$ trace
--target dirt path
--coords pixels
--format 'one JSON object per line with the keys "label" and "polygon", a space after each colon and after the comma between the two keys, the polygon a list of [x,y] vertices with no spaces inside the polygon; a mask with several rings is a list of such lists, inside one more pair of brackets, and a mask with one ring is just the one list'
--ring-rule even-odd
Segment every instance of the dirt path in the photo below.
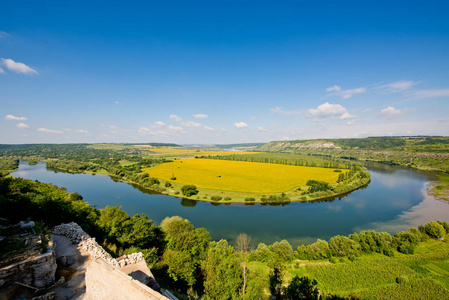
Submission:
{"label": "dirt path", "polygon": [[65,278],[66,282],[60,286],[59,286],[51,290],[56,293],[56,299],[83,299],[86,290],[85,279],[86,267],[90,258],[89,254],[76,244],[72,244],[69,238],[59,235],[51,234],[52,238],[55,244],[56,257],[65,256],[70,264],[68,267],[58,270],[56,274],[56,281],[62,276]]}

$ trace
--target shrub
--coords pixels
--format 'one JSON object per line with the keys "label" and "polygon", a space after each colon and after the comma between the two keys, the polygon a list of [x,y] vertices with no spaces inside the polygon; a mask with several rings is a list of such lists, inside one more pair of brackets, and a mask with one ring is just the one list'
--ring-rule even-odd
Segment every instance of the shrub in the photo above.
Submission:
{"label": "shrub", "polygon": [[445,228],[442,225],[435,221],[434,221],[427,223],[424,227],[424,231],[429,237],[434,238],[439,238],[444,236],[446,232]]}
{"label": "shrub", "polygon": [[229,201],[233,199],[230,197],[225,197],[224,199],[225,201]]}
{"label": "shrub", "polygon": [[213,195],[215,196],[211,196],[211,200],[214,201],[218,201],[222,200],[222,197],[221,196],[217,196]]}
{"label": "shrub", "polygon": [[178,191],[177,191],[173,194],[178,195],[181,193]]}
{"label": "shrub", "polygon": [[403,275],[399,276],[396,278],[396,282],[399,284],[404,284],[408,282],[408,278],[405,276],[401,276]]}
{"label": "shrub", "polygon": [[250,201],[255,201],[255,198],[251,197],[247,197],[246,199],[245,197],[245,201],[249,202]]}
{"label": "shrub", "polygon": [[172,186],[170,182],[166,181],[168,182],[165,182],[165,187],[171,187]]}
{"label": "shrub", "polygon": [[181,188],[182,194],[188,197],[198,194],[198,191],[196,186],[194,185],[185,185]]}

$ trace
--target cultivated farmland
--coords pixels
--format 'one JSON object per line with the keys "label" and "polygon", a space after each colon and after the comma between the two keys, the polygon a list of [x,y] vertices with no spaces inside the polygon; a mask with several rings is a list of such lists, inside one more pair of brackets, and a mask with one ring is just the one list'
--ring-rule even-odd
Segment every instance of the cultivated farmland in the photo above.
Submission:
{"label": "cultivated farmland", "polygon": [[149,168],[142,169],[151,176],[163,180],[170,181],[172,177],[176,177],[176,182],[180,184],[193,184],[200,188],[228,191],[255,193],[279,193],[288,191],[296,187],[306,185],[308,180],[317,180],[329,183],[336,183],[339,175],[334,169],[262,163],[203,159],[189,159],[185,160],[178,160],[170,163],[166,163]]}

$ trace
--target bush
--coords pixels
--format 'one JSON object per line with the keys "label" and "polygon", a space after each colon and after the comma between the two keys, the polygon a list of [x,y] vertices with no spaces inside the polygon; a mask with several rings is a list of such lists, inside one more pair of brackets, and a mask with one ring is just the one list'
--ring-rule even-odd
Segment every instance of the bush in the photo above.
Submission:
{"label": "bush", "polygon": [[222,200],[222,197],[220,196],[211,196],[211,200],[214,201],[218,201]]}
{"label": "bush", "polygon": [[176,180],[177,178],[173,176],[173,177],[170,178],[170,180]]}
{"label": "bush", "polygon": [[233,199],[230,197],[225,197],[224,199],[225,201],[229,201]]}
{"label": "bush", "polygon": [[188,197],[198,194],[199,191],[198,191],[196,186],[194,185],[185,185],[181,188],[182,194]]}
{"label": "bush", "polygon": [[445,228],[442,225],[435,221],[434,221],[427,223],[424,227],[424,231],[429,237],[434,238],[439,238],[444,236],[446,232]]}
{"label": "bush", "polygon": [[165,187],[171,187],[172,186],[170,182],[166,181],[168,182],[165,182]]}
{"label": "bush", "polygon": [[396,278],[396,282],[399,284],[404,284],[408,282],[408,278],[405,276],[399,276]]}
{"label": "bush", "polygon": [[251,197],[247,197],[246,199],[245,197],[245,201],[249,202],[250,201],[255,201],[255,198]]}
{"label": "bush", "polygon": [[177,191],[173,194],[178,195],[181,193],[178,191]]}

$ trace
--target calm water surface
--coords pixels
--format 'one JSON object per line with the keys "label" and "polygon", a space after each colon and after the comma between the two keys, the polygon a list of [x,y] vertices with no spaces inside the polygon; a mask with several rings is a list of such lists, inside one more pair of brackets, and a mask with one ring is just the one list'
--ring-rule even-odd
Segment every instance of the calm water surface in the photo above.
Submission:
{"label": "calm water surface", "polygon": [[30,167],[26,162],[21,162],[18,169],[11,174],[14,176],[49,183],[64,187],[70,192],[78,192],[90,204],[103,209],[106,205],[121,206],[130,215],[144,213],[158,224],[166,217],[177,215],[187,219],[197,227],[205,227],[213,239],[222,239],[234,240],[239,233],[244,232],[250,235],[254,244],[261,242],[268,244],[286,239],[295,247],[302,243],[312,243],[318,238],[327,240],[334,235],[346,235],[363,230],[374,230],[394,233],[437,219],[449,222],[449,202],[440,201],[426,195],[425,190],[427,182],[434,179],[431,174],[422,172],[377,164],[366,164],[371,174],[371,183],[365,188],[357,190],[342,198],[331,201],[308,203],[292,203],[283,206],[231,204],[213,205],[207,202],[196,202],[170,196],[149,193],[122,182],[116,182],[107,176],[84,174],[70,174],[47,170],[44,162]]}

